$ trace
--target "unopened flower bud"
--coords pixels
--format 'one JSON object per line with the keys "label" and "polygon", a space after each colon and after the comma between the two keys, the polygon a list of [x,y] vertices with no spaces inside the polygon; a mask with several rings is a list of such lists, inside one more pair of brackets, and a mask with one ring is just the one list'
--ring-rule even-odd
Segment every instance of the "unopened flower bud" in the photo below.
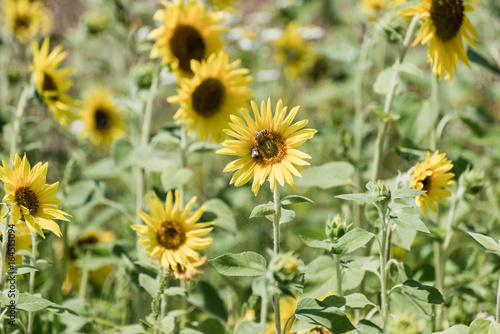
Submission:
{"label": "unopened flower bud", "polygon": [[348,225],[346,221],[338,215],[331,220],[332,221],[327,221],[325,229],[325,232],[328,238],[333,241],[340,238],[347,232],[349,228],[352,224]]}

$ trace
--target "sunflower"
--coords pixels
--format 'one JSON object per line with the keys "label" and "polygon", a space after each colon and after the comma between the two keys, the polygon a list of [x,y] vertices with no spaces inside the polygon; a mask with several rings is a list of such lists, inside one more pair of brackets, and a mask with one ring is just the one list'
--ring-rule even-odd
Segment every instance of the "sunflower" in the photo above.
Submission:
{"label": "sunflower", "polygon": [[416,197],[415,199],[417,206],[421,207],[424,217],[427,217],[427,206],[434,212],[436,212],[435,202],[445,205],[448,205],[437,198],[451,197],[451,192],[444,188],[454,184],[453,178],[454,174],[448,172],[452,169],[453,165],[451,161],[446,159],[446,153],[439,154],[437,150],[430,158],[430,152],[428,152],[425,161],[421,164],[417,162],[413,173],[413,177],[411,182],[412,188],[425,191],[427,192]]}
{"label": "sunflower", "polygon": [[417,45],[420,41],[422,45],[429,43],[428,56],[428,62],[434,64],[433,69],[433,74],[441,79],[444,77],[450,80],[454,71],[455,75],[459,59],[469,67],[469,61],[463,44],[462,37],[472,46],[476,47],[470,35],[478,37],[465,12],[473,10],[472,6],[464,4],[463,0],[423,0],[424,3],[410,7],[399,12],[400,15],[407,16],[412,16],[416,14],[420,14],[420,19],[425,20],[413,45]]}
{"label": "sunflower", "polygon": [[11,31],[16,38],[22,43],[26,43],[34,37],[40,34],[46,35],[50,30],[52,23],[51,15],[43,3],[39,1],[19,0],[6,0],[4,3],[4,8],[3,12],[4,20],[7,30]]}
{"label": "sunflower", "polygon": [[102,88],[97,88],[88,95],[82,107],[80,114],[84,122],[84,127],[81,133],[82,136],[89,137],[91,142],[95,145],[100,146],[109,146],[115,138],[125,135],[124,126],[119,114],[120,112],[111,98],[112,94],[109,90]]}
{"label": "sunflower", "polygon": [[190,0],[186,3],[182,0],[175,0],[171,2],[163,2],[164,9],[159,10],[154,14],[154,19],[162,22],[161,26],[155,29],[149,34],[148,38],[157,40],[151,52],[151,58],[162,57],[163,65],[170,65],[171,69],[179,76],[192,76],[193,73],[189,62],[193,59],[200,61],[209,57],[213,52],[217,52],[223,48],[223,44],[219,34],[225,29],[220,26],[216,26],[222,19],[218,12],[214,13],[208,12],[204,4],[194,0]]}
{"label": "sunflower", "polygon": [[64,125],[68,125],[70,121],[77,118],[71,109],[72,106],[76,106],[76,102],[69,97],[66,93],[71,87],[73,82],[66,77],[73,72],[75,68],[71,67],[58,69],[59,66],[66,57],[68,52],[62,52],[62,46],[57,46],[53,51],[49,53],[49,39],[46,38],[40,48],[37,43],[33,42],[33,64],[29,67],[33,74],[35,87],[38,93],[42,98],[44,102],[51,111],[58,122]]}
{"label": "sunflower", "polygon": [[206,255],[199,260],[195,262],[186,263],[184,267],[185,268],[178,268],[181,269],[177,272],[172,272],[174,278],[178,280],[181,279],[186,282],[192,280],[199,275],[205,273],[201,270],[197,268],[205,264],[206,264],[207,259]]}
{"label": "sunflower", "polygon": [[247,75],[249,71],[244,68],[237,68],[241,61],[239,60],[229,63],[229,56],[223,51],[211,55],[200,63],[193,60],[191,66],[194,74],[192,78],[183,78],[179,80],[180,87],[177,96],[168,97],[167,101],[171,103],[179,103],[180,107],[174,117],[179,124],[187,120],[187,129],[193,131],[196,126],[199,139],[203,140],[210,134],[211,141],[221,141],[225,135],[223,131],[230,119],[230,116],[246,105],[247,101],[251,98],[251,90],[246,86],[252,81],[252,77]]}
{"label": "sunflower", "polygon": [[14,168],[12,168],[3,160],[3,166],[0,166],[0,179],[4,184],[6,194],[2,202],[12,206],[10,213],[15,223],[23,218],[32,234],[36,231],[43,237],[45,237],[42,228],[53,232],[60,237],[61,233],[59,226],[53,219],[70,221],[66,217],[68,214],[52,206],[60,203],[59,199],[54,197],[58,189],[58,182],[51,184],[45,184],[48,164],[37,163],[32,170],[25,154],[22,160],[17,154],[11,157]]}
{"label": "sunflower", "polygon": [[262,100],[260,113],[257,104],[251,101],[255,122],[250,116],[247,110],[241,111],[247,124],[240,116],[231,115],[232,123],[227,124],[231,129],[224,129],[226,134],[237,139],[235,140],[226,140],[222,144],[225,148],[219,150],[215,153],[242,157],[232,162],[225,167],[224,172],[231,172],[237,170],[230,181],[237,186],[243,185],[253,177],[252,190],[256,196],[260,187],[269,175],[270,188],[274,191],[276,180],[283,186],[285,181],[295,189],[295,184],[292,174],[300,177],[301,175],[293,165],[294,164],[301,166],[310,165],[303,158],[311,159],[309,155],[295,149],[307,140],[313,137],[317,130],[311,129],[301,129],[307,125],[308,120],[303,120],[292,125],[292,122],[298,111],[299,107],[294,107],[286,117],[287,109],[279,99],[274,116],[271,109],[271,101],[269,97],[267,104]]}
{"label": "sunflower", "polygon": [[139,241],[141,243],[147,245],[145,251],[150,253],[150,257],[154,259],[159,259],[161,265],[171,271],[178,273],[182,273],[187,270],[191,270],[195,263],[200,261],[200,254],[194,250],[207,248],[212,242],[212,237],[204,238],[200,238],[212,230],[212,222],[196,223],[207,208],[203,206],[196,210],[192,214],[188,214],[196,200],[196,196],[191,199],[184,209],[180,210],[180,195],[178,191],[175,192],[175,204],[173,207],[173,198],[171,190],[167,195],[166,199],[165,208],[158,197],[154,194],[154,201],[147,195],[147,200],[152,214],[151,216],[142,211],[137,212],[146,225],[132,225],[131,228],[139,233],[139,235],[146,238]]}
{"label": "sunflower", "polygon": [[[28,228],[24,222],[20,221],[14,226],[20,231],[14,230],[14,239],[15,237],[14,249],[10,249],[8,244],[7,249],[7,256],[5,272],[9,269],[11,264],[8,258],[12,252],[16,253],[21,250],[26,250],[31,252],[32,237]],[[23,256],[18,254],[13,256],[15,257],[14,265],[19,265],[23,264]],[[3,218],[5,215],[5,206],[2,206],[0,210],[0,224],[6,224]],[[3,235],[0,230],[0,242],[3,242]],[[6,228],[10,229],[10,225]],[[9,232],[8,235],[9,238]]]}
{"label": "sunflower", "polygon": [[302,27],[291,21],[286,27],[282,35],[273,42],[276,52],[276,57],[278,61],[285,65],[285,73],[291,77],[295,77],[299,76],[307,70],[312,67],[317,56],[315,50],[311,47],[306,39],[302,35]]}

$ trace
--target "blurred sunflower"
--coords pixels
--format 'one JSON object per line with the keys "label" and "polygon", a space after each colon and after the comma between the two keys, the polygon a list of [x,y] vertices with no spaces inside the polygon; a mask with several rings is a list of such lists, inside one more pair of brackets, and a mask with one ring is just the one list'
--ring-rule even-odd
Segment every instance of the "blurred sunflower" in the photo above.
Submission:
{"label": "blurred sunflower", "polygon": [[197,199],[194,196],[184,208],[180,211],[180,195],[178,191],[175,192],[175,204],[173,207],[173,199],[172,192],[169,191],[166,198],[165,207],[163,207],[162,203],[158,197],[154,194],[154,202],[148,195],[147,199],[151,212],[151,216],[142,211],[137,212],[146,225],[131,225],[132,230],[138,231],[138,235],[146,238],[139,241],[139,242],[148,246],[144,250],[149,253],[151,258],[155,259],[159,259],[161,265],[172,272],[183,273],[197,267],[193,264],[200,261],[200,255],[196,250],[203,249],[209,246],[212,241],[212,237],[204,238],[200,238],[212,230],[213,222],[196,223],[207,208],[206,206],[201,207],[190,214],[188,214]]}
{"label": "blurred sunflower", "polygon": [[181,279],[185,281],[185,282],[190,281],[192,280],[199,275],[205,273],[201,270],[197,268],[205,264],[206,264],[207,258],[206,256],[202,257],[198,261],[190,263],[186,263],[184,267],[182,268],[177,268],[181,270],[177,271],[174,271],[173,274],[174,278],[178,280]]}
{"label": "blurred sunflower", "polygon": [[170,65],[173,72],[180,76],[192,76],[193,72],[190,66],[192,59],[199,61],[206,59],[214,52],[220,51],[223,47],[223,43],[219,35],[226,28],[215,25],[223,20],[218,12],[208,12],[204,4],[193,0],[188,0],[186,4],[183,0],[175,0],[171,2],[163,2],[164,9],[158,10],[154,15],[154,19],[163,22],[161,26],[151,31],[148,38],[157,40],[151,52],[151,58],[162,57],[163,65]]}
{"label": "blurred sunflower", "polygon": [[76,117],[70,107],[78,105],[74,100],[69,97],[66,93],[71,87],[73,82],[66,77],[73,72],[75,68],[71,67],[58,69],[59,66],[66,57],[68,52],[62,52],[62,46],[57,46],[53,51],[49,53],[49,48],[50,40],[46,38],[40,48],[37,43],[33,42],[33,63],[29,70],[33,72],[35,88],[43,100],[58,122],[65,126],[69,124],[69,121],[74,120]]}
{"label": "blurred sunflower", "polygon": [[[81,266],[77,264],[79,252],[86,247],[93,246],[115,240],[115,236],[113,232],[109,231],[94,230],[88,232],[70,244],[68,248],[66,272],[66,279],[62,286],[62,291],[64,295],[68,294],[71,291],[72,287],[78,288],[80,286],[82,273],[81,270]],[[89,266],[89,278],[92,283],[101,289],[105,280],[111,272],[112,270],[111,266],[98,261],[93,261]]]}
{"label": "blurred sunflower", "polygon": [[425,218],[427,217],[427,206],[434,212],[436,212],[436,207],[434,202],[442,204],[446,206],[447,204],[437,198],[442,198],[451,196],[451,192],[444,188],[454,184],[453,178],[454,174],[448,172],[454,167],[451,161],[446,159],[446,153],[439,154],[437,150],[431,157],[428,151],[425,161],[421,164],[418,161],[413,172],[413,177],[411,181],[412,188],[425,191],[427,192],[416,197],[415,199],[417,206],[421,207],[422,212]]}
{"label": "blurred sunflower", "polygon": [[230,12],[234,10],[234,8],[236,0],[210,0],[211,5],[212,4],[217,8],[221,10],[225,10]]}
{"label": "blurred sunflower", "polygon": [[178,95],[167,98],[168,103],[179,103],[180,107],[174,117],[178,123],[187,122],[187,129],[193,131],[197,127],[198,136],[201,141],[209,135],[212,142],[221,141],[224,136],[223,129],[227,127],[231,115],[236,113],[239,109],[246,106],[247,102],[251,97],[252,91],[246,86],[252,81],[252,77],[247,75],[249,71],[244,68],[236,68],[241,63],[240,59],[229,64],[229,56],[223,51],[209,55],[208,60],[196,61],[192,61],[191,67],[195,76],[191,78],[183,78],[179,80]]}
{"label": "blurred sunflower", "polygon": [[124,126],[119,114],[120,112],[111,98],[112,94],[108,89],[100,88],[95,88],[87,97],[84,102],[81,110],[80,115],[84,122],[84,127],[81,133],[82,137],[88,137],[93,144],[101,147],[108,146],[117,138],[125,135]]}
{"label": "blurred sunflower", "polygon": [[19,0],[5,0],[3,8],[3,14],[4,20],[7,30],[11,31],[16,38],[22,43],[26,43],[37,35],[46,35],[49,31],[52,25],[52,19],[50,13],[43,3],[39,1]]}
{"label": "blurred sunflower", "polygon": [[285,73],[292,77],[297,77],[304,73],[308,69],[312,67],[317,56],[315,50],[311,47],[306,39],[301,35],[302,27],[292,21],[292,22],[287,25],[282,35],[273,42],[276,52],[277,60],[285,66]]}
{"label": "blurred sunflower", "polygon": [[365,15],[371,16],[373,13],[389,8],[393,8],[406,2],[406,0],[362,0],[361,4],[361,8]]}
{"label": "blurred sunflower", "polygon": [[302,159],[311,159],[309,155],[295,149],[307,140],[313,137],[317,130],[311,129],[301,129],[307,125],[308,120],[303,120],[291,125],[300,107],[293,108],[285,119],[287,108],[283,108],[282,100],[278,101],[274,115],[271,109],[271,101],[269,97],[267,104],[262,100],[260,113],[257,104],[251,101],[255,122],[246,110],[241,111],[247,125],[240,116],[230,115],[232,123],[228,123],[229,129],[224,130],[226,134],[237,139],[235,140],[226,140],[222,144],[225,148],[219,150],[215,153],[229,155],[236,155],[242,157],[225,166],[224,172],[236,171],[230,182],[238,186],[245,184],[253,177],[252,191],[256,195],[268,176],[272,192],[275,186],[276,180],[283,186],[285,181],[295,189],[295,183],[292,175],[302,176],[292,164],[302,166],[310,164]]}
{"label": "blurred sunflower", "polygon": [[433,75],[450,80],[454,71],[455,75],[459,59],[469,67],[469,61],[463,44],[462,37],[472,46],[476,47],[470,35],[478,37],[465,12],[473,10],[472,6],[464,4],[463,0],[423,0],[424,3],[410,7],[399,12],[399,15],[406,16],[412,16],[416,14],[420,14],[420,19],[425,20],[419,31],[419,33],[413,44],[413,46],[421,42],[422,45],[429,43],[428,56],[428,62],[434,64],[433,69]]}
{"label": "blurred sunflower", "polygon": [[[15,237],[15,251],[26,250],[31,252],[32,241],[32,237],[28,228],[24,222],[20,221],[14,226],[20,231],[13,230],[15,231],[14,239]],[[2,204],[0,211],[0,223],[4,224],[5,222],[3,218],[5,215],[5,211],[6,207]],[[23,255],[15,255],[15,265],[19,265],[23,264]],[[7,261],[5,271],[9,271],[8,270],[10,266],[8,259]],[[0,242],[3,242],[3,235],[0,230]],[[7,248],[7,255],[9,252],[9,248]]]}
{"label": "blurred sunflower", "polygon": [[14,167],[15,168],[11,168],[8,163],[2,160],[3,166],[0,166],[0,179],[4,184],[6,194],[2,202],[12,206],[10,213],[14,222],[18,222],[22,217],[33,234],[36,230],[44,238],[43,228],[51,231],[60,237],[61,233],[59,226],[53,219],[70,221],[66,217],[68,214],[54,207],[53,205],[61,205],[60,200],[54,197],[58,189],[58,182],[51,184],[45,184],[48,167],[48,163],[38,163],[31,169],[25,154],[22,160],[17,154],[11,157]]}

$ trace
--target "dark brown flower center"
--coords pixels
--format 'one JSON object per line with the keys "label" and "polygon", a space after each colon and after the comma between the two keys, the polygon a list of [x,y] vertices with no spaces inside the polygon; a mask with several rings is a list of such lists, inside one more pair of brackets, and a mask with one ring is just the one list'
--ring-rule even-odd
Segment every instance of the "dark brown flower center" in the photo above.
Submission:
{"label": "dark brown flower center", "polygon": [[109,131],[112,125],[112,122],[110,117],[108,111],[101,109],[97,109],[94,114],[95,125],[97,130],[103,133],[105,133]]}
{"label": "dark brown flower center", "polygon": [[210,117],[216,114],[223,102],[225,95],[225,90],[224,86],[218,79],[208,78],[203,81],[194,91],[192,94],[192,105],[194,110],[200,115],[206,117]]}
{"label": "dark brown flower center", "polygon": [[175,250],[182,246],[186,240],[186,236],[185,232],[183,228],[179,223],[175,222],[171,222],[167,221],[162,223],[158,228],[157,233],[157,240],[161,245],[167,249]]}
{"label": "dark brown flower center", "polygon": [[275,133],[270,131],[260,131],[256,136],[253,147],[251,153],[252,158],[259,163],[265,165],[272,165],[281,162],[286,155],[286,145],[284,140],[279,133]]}
{"label": "dark brown flower center", "polygon": [[430,176],[427,176],[423,181],[422,179],[423,188],[421,189],[427,191],[427,193],[430,191],[431,187],[431,180]]}
{"label": "dark brown flower center", "polygon": [[37,196],[36,193],[27,187],[21,187],[16,190],[15,195],[15,201],[17,205],[26,207],[29,211],[32,216],[36,215],[38,211],[39,205],[39,201]]}
{"label": "dark brown flower center", "polygon": [[90,235],[80,239],[75,243],[72,245],[68,247],[68,255],[71,260],[75,260],[78,256],[76,250],[78,248],[81,246],[86,245],[91,245],[95,244],[99,242],[98,238],[94,235]]}
{"label": "dark brown flower center", "polygon": [[203,59],[205,52],[206,44],[198,30],[188,25],[177,25],[169,42],[173,55],[179,59],[179,66],[184,72],[192,73],[190,66],[190,61],[193,59],[200,61]]}
{"label": "dark brown flower center", "polygon": [[459,32],[463,22],[464,16],[464,6],[462,0],[433,0],[431,6],[430,13],[432,21],[436,29],[436,34],[439,39],[445,42],[451,39]]}
{"label": "dark brown flower center", "polygon": [[54,80],[49,74],[45,73],[44,73],[43,77],[42,88],[43,91],[57,91],[57,86]]}
{"label": "dark brown flower center", "polygon": [[16,17],[14,25],[15,27],[15,29],[26,29],[30,27],[30,25],[31,21],[29,17],[25,16],[19,16],[17,17]]}

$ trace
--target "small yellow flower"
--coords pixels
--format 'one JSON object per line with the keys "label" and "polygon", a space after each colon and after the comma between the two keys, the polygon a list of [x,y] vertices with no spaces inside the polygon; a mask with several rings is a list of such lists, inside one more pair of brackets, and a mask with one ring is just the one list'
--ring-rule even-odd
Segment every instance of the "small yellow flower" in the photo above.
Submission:
{"label": "small yellow flower", "polygon": [[413,45],[417,45],[420,41],[422,45],[429,43],[428,56],[428,62],[433,64],[433,75],[437,76],[441,79],[444,77],[451,81],[453,72],[455,75],[459,59],[469,67],[469,61],[463,44],[462,37],[472,46],[476,46],[471,36],[478,37],[471,23],[465,14],[465,12],[473,10],[472,6],[464,4],[464,0],[423,0],[424,3],[410,7],[399,12],[399,15],[406,16],[412,16],[419,13],[421,18],[424,22]]}
{"label": "small yellow flower", "polygon": [[5,0],[3,7],[3,15],[6,28],[22,43],[26,43],[37,35],[46,35],[49,31],[52,25],[52,18],[46,6],[41,1],[19,0]]}
{"label": "small yellow flower", "polygon": [[57,46],[53,51],[49,53],[49,48],[50,40],[46,38],[40,48],[37,43],[33,42],[33,64],[29,67],[33,74],[35,87],[38,93],[43,99],[44,102],[53,114],[57,121],[66,126],[70,121],[77,118],[71,109],[72,106],[76,106],[76,102],[65,94],[74,83],[66,77],[74,71],[74,67],[58,68],[67,55],[67,52],[62,52],[62,46]]}
{"label": "small yellow flower", "polygon": [[220,38],[220,34],[225,28],[215,25],[221,22],[222,18],[218,12],[208,12],[204,4],[194,0],[174,0],[171,2],[163,2],[164,9],[158,10],[154,15],[154,19],[162,22],[161,26],[151,31],[148,38],[156,40],[150,56],[154,58],[162,57],[163,65],[170,65],[171,69],[179,76],[192,76],[193,72],[190,66],[192,59],[199,61],[206,59],[213,53],[223,49],[223,43]]}
{"label": "small yellow flower", "polygon": [[427,217],[427,206],[434,212],[436,212],[435,202],[446,206],[447,204],[437,198],[451,197],[451,192],[444,188],[454,184],[453,178],[454,174],[448,172],[454,167],[451,161],[446,159],[446,153],[439,154],[437,150],[431,157],[429,152],[427,152],[427,156],[424,162],[421,164],[417,162],[413,173],[413,177],[411,182],[412,188],[427,191],[423,194],[415,197],[416,205],[420,207],[424,216]]}
{"label": "small yellow flower", "polygon": [[112,94],[108,89],[100,88],[96,88],[88,95],[83,104],[80,114],[84,122],[84,127],[80,135],[84,137],[89,137],[91,142],[95,145],[103,147],[108,146],[117,138],[125,135],[124,126],[120,116],[120,111],[111,98]]}
{"label": "small yellow flower", "polygon": [[[7,252],[6,265],[5,271],[8,271],[10,267],[10,262],[9,258],[12,252],[16,253],[21,250],[26,250],[31,252],[32,241],[32,237],[28,228],[24,222],[20,221],[14,226],[20,231],[13,229],[12,230],[14,233],[14,238],[15,242],[12,244],[8,244],[7,248]],[[23,264],[23,256],[18,254],[13,256],[15,257],[14,265],[19,265]],[[5,222],[4,218],[5,214],[5,206],[2,205],[0,211],[0,223],[4,224]],[[9,225],[7,228],[8,233],[8,237],[13,234],[9,232],[11,228]],[[0,230],[0,242],[4,241],[3,240],[3,235]],[[12,250],[10,245],[13,245]]]}
{"label": "small yellow flower", "polygon": [[10,213],[15,223],[23,218],[32,234],[36,231],[44,238],[43,229],[49,230],[61,237],[61,232],[59,226],[53,219],[70,221],[66,217],[68,214],[54,207],[53,205],[60,205],[60,200],[54,197],[58,189],[58,182],[51,184],[46,184],[46,176],[48,167],[48,163],[38,163],[31,169],[25,154],[22,160],[17,154],[11,157],[14,168],[12,168],[3,160],[3,166],[0,166],[0,179],[4,184],[6,194],[2,202],[12,206]]}
{"label": "small yellow flower", "polygon": [[294,176],[302,176],[292,164],[303,166],[310,164],[302,159],[311,159],[309,155],[295,149],[313,136],[318,131],[314,129],[301,129],[307,125],[308,120],[300,121],[292,125],[293,120],[298,112],[299,107],[293,108],[287,116],[287,107],[283,107],[282,100],[278,101],[274,115],[273,115],[270,97],[266,103],[262,101],[260,111],[255,101],[251,102],[255,120],[252,119],[246,110],[242,111],[246,124],[240,116],[231,115],[232,123],[227,124],[231,130],[225,129],[226,134],[237,139],[235,140],[226,140],[222,144],[225,148],[219,150],[215,153],[242,157],[232,162],[225,167],[224,172],[236,171],[230,182],[238,186],[245,184],[254,176],[252,190],[256,196],[261,186],[268,176],[272,192],[277,180],[283,187],[286,180],[295,190]]}
{"label": "small yellow flower", "polygon": [[199,260],[195,262],[185,264],[184,268],[177,268],[181,270],[177,271],[173,271],[173,275],[175,279],[181,279],[185,281],[185,282],[194,280],[194,278],[201,274],[205,273],[204,272],[198,268],[205,264],[206,264],[207,259],[206,255]]}
{"label": "small yellow flower", "polygon": [[185,207],[181,211],[180,206],[180,195],[178,191],[175,192],[175,205],[173,205],[173,196],[171,191],[167,193],[165,207],[155,193],[153,201],[148,194],[147,199],[152,215],[149,215],[142,211],[137,212],[146,225],[132,225],[131,228],[144,238],[138,242],[147,245],[145,251],[148,252],[150,257],[154,259],[159,259],[161,265],[171,271],[180,274],[192,271],[198,266],[197,262],[200,261],[200,255],[196,250],[204,249],[210,245],[212,241],[212,237],[202,238],[212,230],[213,222],[196,223],[207,208],[204,205],[189,215],[189,212],[196,200],[194,196]]}
{"label": "small yellow flower", "polygon": [[247,105],[247,101],[250,100],[252,91],[247,86],[253,78],[247,75],[249,71],[243,68],[237,68],[241,61],[239,60],[229,63],[229,56],[221,50],[218,54],[214,53],[200,63],[193,60],[191,66],[194,74],[192,78],[183,78],[179,80],[180,87],[177,96],[168,97],[167,101],[171,103],[179,103],[180,107],[174,117],[178,123],[187,122],[187,129],[193,131],[197,128],[199,140],[204,140],[209,134],[211,141],[218,142],[222,140],[224,136],[223,129],[227,127],[231,115]]}

